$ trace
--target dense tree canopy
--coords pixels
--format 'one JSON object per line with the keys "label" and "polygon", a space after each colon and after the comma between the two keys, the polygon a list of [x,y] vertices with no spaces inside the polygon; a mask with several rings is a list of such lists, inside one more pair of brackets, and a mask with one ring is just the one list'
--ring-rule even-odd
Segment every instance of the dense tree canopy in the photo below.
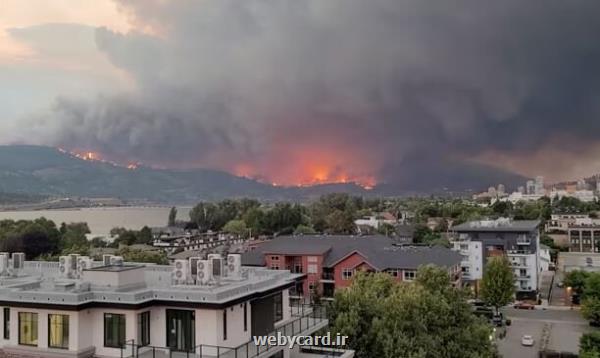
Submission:
{"label": "dense tree canopy", "polygon": [[491,328],[488,323],[474,315],[471,307],[466,300],[466,291],[452,287],[447,272],[431,266],[419,269],[417,282],[398,284],[388,275],[383,273],[373,274],[360,273],[355,277],[351,286],[336,293],[336,298],[332,305],[330,322],[333,332],[349,336],[350,348],[355,349],[357,358],[381,357],[386,358],[409,357],[495,357],[495,352],[490,340]]}

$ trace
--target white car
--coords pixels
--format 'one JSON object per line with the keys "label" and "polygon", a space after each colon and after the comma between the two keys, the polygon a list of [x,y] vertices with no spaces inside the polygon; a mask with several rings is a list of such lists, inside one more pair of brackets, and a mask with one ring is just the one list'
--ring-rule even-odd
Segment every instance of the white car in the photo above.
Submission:
{"label": "white car", "polygon": [[533,346],[534,344],[534,340],[531,335],[523,335],[522,338],[521,342],[523,346]]}

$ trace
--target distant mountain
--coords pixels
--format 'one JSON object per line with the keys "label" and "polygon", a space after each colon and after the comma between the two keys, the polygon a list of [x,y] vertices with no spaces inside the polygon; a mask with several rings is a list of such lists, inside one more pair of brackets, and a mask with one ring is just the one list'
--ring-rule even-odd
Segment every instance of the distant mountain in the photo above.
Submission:
{"label": "distant mountain", "polygon": [[0,192],[60,196],[105,197],[117,197],[127,199],[144,199],[160,202],[186,202],[191,203],[201,199],[209,200],[243,196],[271,199],[298,199],[333,191],[346,191],[359,194],[365,191],[358,186],[349,184],[315,186],[308,188],[290,188],[276,187],[250,179],[235,176],[225,172],[206,169],[178,170],[165,170],[141,167],[134,170],[104,162],[84,160],[50,147],[16,145],[14,146],[0,146]]}
{"label": "distant mountain", "polygon": [[180,203],[191,203],[201,200],[216,200],[228,197],[254,197],[269,200],[304,200],[332,192],[346,192],[359,195],[395,195],[438,192],[447,189],[445,183],[458,183],[462,185],[452,185],[450,190],[481,189],[487,187],[491,183],[503,183],[508,186],[510,182],[500,180],[505,179],[524,181],[522,177],[479,166],[451,165],[435,166],[435,170],[419,170],[404,176],[396,182],[378,186],[374,190],[368,191],[355,184],[328,184],[305,187],[277,187],[250,179],[235,176],[225,172],[207,169],[167,170],[140,167],[134,170],[104,162],[84,160],[54,148],[37,146],[13,145],[15,146],[0,146],[0,192],[32,195],[98,197],[116,197],[124,199],[143,199],[157,202]]}

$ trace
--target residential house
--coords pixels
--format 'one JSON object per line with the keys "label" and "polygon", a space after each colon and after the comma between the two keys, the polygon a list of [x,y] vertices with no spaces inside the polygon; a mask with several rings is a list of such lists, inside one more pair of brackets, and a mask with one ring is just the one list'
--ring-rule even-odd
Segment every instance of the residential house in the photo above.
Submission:
{"label": "residential house", "polygon": [[298,285],[295,292],[298,297],[309,298],[316,294],[326,298],[332,297],[336,289],[350,286],[352,278],[357,271],[380,272],[388,272],[399,281],[411,281],[415,279],[418,268],[422,265],[433,264],[447,269],[454,282],[460,283],[460,266],[461,256],[449,249],[438,247],[407,245],[396,245],[393,239],[383,236],[341,236],[313,235],[309,236],[286,236],[273,239],[243,255],[244,265],[264,266],[276,270],[284,269],[296,273],[306,274],[304,282]]}

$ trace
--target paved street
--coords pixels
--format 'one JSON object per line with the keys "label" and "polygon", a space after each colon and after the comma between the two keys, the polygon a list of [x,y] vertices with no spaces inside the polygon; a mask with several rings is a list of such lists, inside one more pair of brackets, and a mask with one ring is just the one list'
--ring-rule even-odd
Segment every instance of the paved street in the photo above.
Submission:
{"label": "paved street", "polygon": [[[586,321],[581,318],[579,311],[563,310],[516,310],[511,308],[502,309],[506,316],[512,320],[512,325],[508,327],[506,337],[498,342],[498,348],[503,357],[536,357],[541,344],[542,332],[545,330],[549,331],[549,338],[547,349],[559,351],[572,352],[576,353],[578,350],[579,337],[585,332],[591,329]],[[526,334],[533,336],[536,344],[532,347],[525,347],[521,345],[521,337]]]}
{"label": "paved street", "polygon": [[556,287],[556,282],[562,282],[564,276],[563,272],[557,271],[554,280],[554,286],[552,287],[550,300],[549,303],[556,306],[570,306],[570,301],[567,299],[566,290],[563,286],[563,288]]}

